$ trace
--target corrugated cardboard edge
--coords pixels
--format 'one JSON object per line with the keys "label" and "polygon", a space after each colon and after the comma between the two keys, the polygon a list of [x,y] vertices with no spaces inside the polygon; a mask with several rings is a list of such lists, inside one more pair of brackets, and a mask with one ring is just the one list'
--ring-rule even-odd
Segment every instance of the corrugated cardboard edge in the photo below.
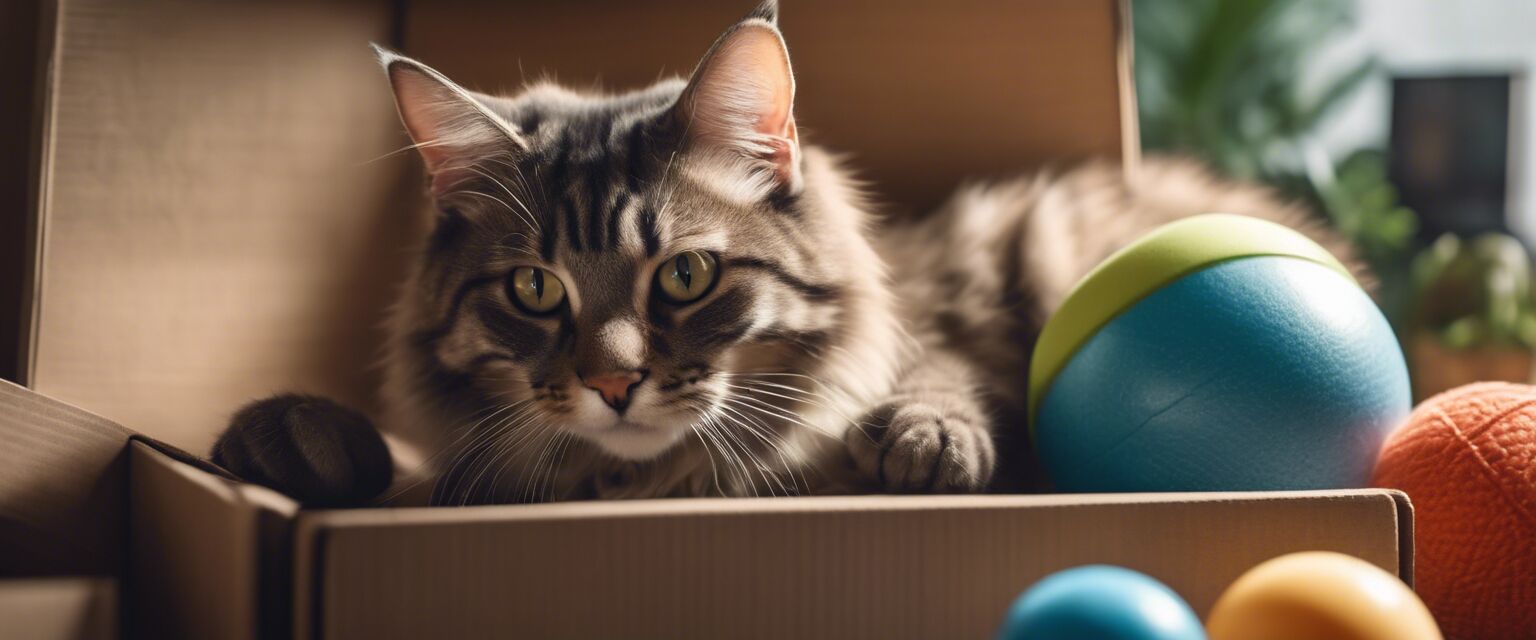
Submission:
{"label": "corrugated cardboard edge", "polygon": [[121,576],[125,565],[125,550],[127,477],[124,447],[132,432],[108,420],[5,381],[0,381],[0,468],[0,572],[12,575],[96,575]]}
{"label": "corrugated cardboard edge", "polygon": [[110,640],[119,636],[119,610],[117,581],[107,578],[39,578],[0,580],[0,640]]}
{"label": "corrugated cardboard edge", "polygon": [[401,524],[454,524],[482,521],[527,521],[580,518],[587,519],[709,515],[725,513],[790,513],[888,511],[940,511],[1006,507],[1102,506],[1139,504],[1244,503],[1284,500],[1379,500],[1406,501],[1406,496],[1395,490],[1365,488],[1340,490],[1166,493],[922,495],[918,496],[873,495],[740,498],[700,498],[559,502],[551,503],[473,506],[449,508],[429,507],[304,511],[299,517],[298,534],[326,527],[391,526]]}
{"label": "corrugated cardboard edge", "polygon": [[289,552],[292,520],[298,511],[295,502],[265,488],[228,481],[190,465],[146,442],[136,441],[131,445],[130,570],[131,627],[139,637],[246,638],[282,637],[288,625]]}
{"label": "corrugated cardboard edge", "polygon": [[323,554],[326,544],[327,529],[323,523],[308,517],[300,517],[294,529],[293,556],[292,572],[294,577],[292,599],[292,637],[296,640],[303,640],[322,637],[320,595],[323,591],[322,581],[323,574],[320,568],[324,566]]}
{"label": "corrugated cardboard edge", "polygon": [[1399,540],[1399,578],[1411,588],[1414,587],[1415,555],[1414,518],[1414,509],[1410,497],[1405,493],[1399,490],[1386,490],[1392,497],[1397,508],[1397,528]]}
{"label": "corrugated cardboard edge", "polygon": [[234,482],[225,472],[189,454],[138,435],[106,419],[0,379],[0,465],[0,570],[13,575],[96,575],[123,579],[127,623],[143,637],[286,637],[289,625],[291,525],[299,507],[291,500],[265,488]]}
{"label": "corrugated cardboard edge", "polygon": [[19,383],[28,384],[35,376],[35,349],[43,291],[42,276],[48,213],[51,202],[51,183],[55,129],[53,123],[56,104],[57,72],[62,25],[61,10],[58,0],[44,0],[39,8],[38,41],[38,65],[33,137],[29,152],[33,160],[29,168],[30,192],[25,227],[28,255],[24,259],[25,271],[22,275],[21,290],[17,373]]}
{"label": "corrugated cardboard edge", "polygon": [[33,238],[30,231],[33,219],[42,98],[46,65],[45,33],[49,32],[46,2],[33,0],[0,4],[0,85],[7,89],[0,93],[0,147],[8,151],[0,160],[0,378],[18,380],[22,373],[22,348],[27,332],[26,311],[29,287],[25,281],[33,271],[30,264]]}
{"label": "corrugated cardboard edge", "polygon": [[1280,499],[1355,498],[1382,495],[1393,502],[1396,518],[1398,566],[1401,579],[1411,587],[1414,582],[1414,508],[1408,495],[1400,490],[1368,488],[1330,491],[1109,494],[985,495],[904,497],[886,496],[847,496],[743,499],[704,499],[592,502],[467,507],[456,509],[426,508],[404,508],[302,512],[294,531],[300,542],[295,549],[295,560],[313,566],[321,551],[309,547],[321,544],[326,528],[354,526],[381,526],[406,522],[417,524],[470,522],[480,520],[538,520],[554,518],[615,518],[666,515],[701,515],[738,512],[790,512],[884,510],[894,508],[906,510],[937,510],[994,506],[999,500],[1031,506],[1106,505],[1114,504],[1240,502]]}

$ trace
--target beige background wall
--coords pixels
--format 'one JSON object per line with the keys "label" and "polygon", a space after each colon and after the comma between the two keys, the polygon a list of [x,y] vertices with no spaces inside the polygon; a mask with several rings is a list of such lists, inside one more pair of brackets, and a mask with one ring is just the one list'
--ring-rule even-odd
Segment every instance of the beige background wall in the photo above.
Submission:
{"label": "beige background wall", "polygon": [[[1117,2],[1110,0],[781,0],[781,23],[797,78],[797,123],[806,139],[850,154],[854,165],[872,180],[875,192],[894,208],[925,210],[941,202],[962,180],[1010,175],[1027,168],[1121,153],[1124,135],[1117,46]],[[714,39],[757,0],[703,2],[612,0],[561,2],[482,2],[451,0],[412,5],[405,27],[405,48],[449,76],[485,90],[508,89],[549,74],[569,84],[616,90],[645,85],[663,74],[687,75]]]}

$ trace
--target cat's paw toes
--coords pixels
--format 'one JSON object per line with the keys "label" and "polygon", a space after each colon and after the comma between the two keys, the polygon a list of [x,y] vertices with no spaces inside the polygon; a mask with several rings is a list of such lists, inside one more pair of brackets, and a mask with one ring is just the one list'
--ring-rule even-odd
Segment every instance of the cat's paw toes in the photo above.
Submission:
{"label": "cat's paw toes", "polygon": [[362,506],[383,492],[393,479],[391,455],[379,434],[364,415],[321,397],[285,394],[251,403],[237,412],[212,449],[211,459],[244,480],[273,488],[308,506]]}
{"label": "cat's paw toes", "polygon": [[971,413],[949,410],[925,403],[892,403],[870,411],[847,435],[848,449],[861,473],[875,481],[886,491],[908,493],[917,492],[952,493],[981,491],[986,487],[993,473],[995,456],[994,445],[979,416]]}

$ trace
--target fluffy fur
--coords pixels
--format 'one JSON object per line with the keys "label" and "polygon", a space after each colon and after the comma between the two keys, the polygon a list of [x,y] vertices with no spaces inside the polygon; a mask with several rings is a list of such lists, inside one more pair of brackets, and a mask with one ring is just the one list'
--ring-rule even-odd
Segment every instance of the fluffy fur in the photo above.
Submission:
{"label": "fluffy fur", "polygon": [[[688,81],[670,80],[632,93],[590,96],[543,84],[510,98],[471,93],[416,61],[382,52],[404,121],[429,170],[435,228],[393,311],[380,426],[399,470],[391,499],[415,493],[436,504],[709,495],[746,496],[864,491],[957,492],[1028,486],[1031,474],[1023,420],[1028,355],[1042,323],[1080,277],[1110,253],[1161,223],[1210,210],[1252,215],[1297,226],[1346,259],[1350,251],[1297,208],[1281,205],[1263,190],[1220,182],[1189,163],[1152,159],[1130,174],[1108,163],[962,189],[946,207],[919,221],[879,224],[835,156],[800,141],[793,117],[794,75],[769,2],[724,33]],[[347,474],[315,466],[357,458],[322,450],[331,442],[287,428],[283,411],[246,411],[264,424],[234,423],[214,454],[234,469],[282,470],[250,475],[293,494],[318,483],[335,488]],[[717,278],[697,300],[673,303],[657,288],[688,254],[707,254],[717,263]],[[515,271],[530,268],[563,284],[565,296],[551,312],[531,312],[508,284]],[[621,401],[605,391],[616,377],[635,382]]]}

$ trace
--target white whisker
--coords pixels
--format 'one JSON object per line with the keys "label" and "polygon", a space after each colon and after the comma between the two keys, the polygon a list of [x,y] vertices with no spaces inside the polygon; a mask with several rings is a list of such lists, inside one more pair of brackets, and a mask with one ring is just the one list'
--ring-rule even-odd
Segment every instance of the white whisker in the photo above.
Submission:
{"label": "white whisker", "polygon": [[[796,480],[796,464],[790,461],[784,448],[786,444],[782,438],[776,436],[768,425],[759,418],[746,414],[729,403],[722,403],[718,408],[729,413],[722,414],[720,418],[729,420],[734,424],[742,428],[759,439],[777,455],[785,470],[789,474],[792,482]],[[803,486],[809,491],[809,485],[801,475],[797,487]]]}
{"label": "white whisker", "polygon": [[698,423],[690,423],[689,428],[699,440],[704,449],[707,458],[710,463],[712,482],[718,495],[724,496],[725,494],[719,483],[719,475],[712,451],[710,449],[709,444],[698,427]]}
{"label": "white whisker", "polygon": [[468,444],[458,451],[438,476],[438,484],[434,487],[432,502],[438,505],[440,497],[444,503],[454,494],[463,482],[464,475],[474,468],[472,463],[485,456],[487,447],[496,441],[514,425],[523,412],[520,410],[500,419],[489,428],[484,429]]}
{"label": "white whisker", "polygon": [[[452,469],[459,459],[473,449],[473,443],[485,437],[496,429],[481,430],[480,426],[489,420],[496,419],[501,414],[509,410],[515,413],[528,401],[524,400],[495,407],[484,417],[469,427],[462,429],[460,434],[451,443],[438,449],[436,453],[424,460],[412,473],[424,473],[420,479],[403,487],[393,494],[389,499],[397,497],[406,491],[430,479],[440,482],[448,471]],[[449,453],[453,453],[453,458],[440,470],[434,470],[430,467],[434,461]],[[470,444],[460,449],[460,443],[472,436]],[[433,497],[435,498],[438,488],[434,486]],[[483,411],[471,415],[479,415]]]}
{"label": "white whisker", "polygon": [[486,172],[474,167],[469,167],[470,170],[484,177],[492,182],[506,193],[513,201],[517,203],[520,209],[514,209],[508,204],[507,208],[517,214],[532,228],[536,230],[541,230],[540,226],[527,206],[503,182]]}
{"label": "white whisker", "polygon": [[[717,414],[709,417],[716,427],[718,435],[738,452],[738,460],[741,460],[743,468],[747,471],[747,479],[750,485],[750,469],[745,462],[749,459],[758,472],[759,477],[763,479],[763,488],[769,490],[771,495],[777,495],[771,493],[770,479],[767,473],[768,469],[763,463],[738,436],[719,420],[720,416]],[[752,484],[754,495],[756,495],[756,485]]]}
{"label": "white whisker", "polygon": [[[785,471],[794,480],[794,466],[788,459],[782,447],[782,443],[771,439],[761,431],[740,418],[727,414],[718,414],[719,419],[727,421],[729,425],[738,427],[747,433],[754,436],[763,443],[777,456]],[[770,477],[786,495],[792,495],[796,492],[790,490],[779,477],[777,473],[771,473]],[[745,416],[729,406],[721,405],[721,409],[730,411],[737,416]],[[765,466],[760,458],[758,462],[760,467]],[[746,443],[742,443],[742,447],[746,447]]]}

